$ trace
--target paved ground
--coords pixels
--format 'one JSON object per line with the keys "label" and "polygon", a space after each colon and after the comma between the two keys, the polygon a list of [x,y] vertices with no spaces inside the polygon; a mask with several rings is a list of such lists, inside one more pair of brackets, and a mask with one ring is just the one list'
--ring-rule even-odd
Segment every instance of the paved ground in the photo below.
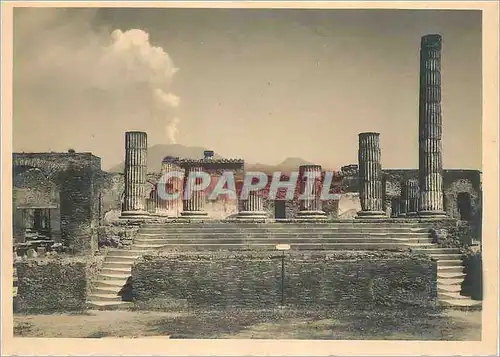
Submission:
{"label": "paved ground", "polygon": [[192,313],[149,312],[127,311],[90,311],[78,314],[14,315],[15,336],[32,337],[71,337],[75,338],[130,337],[153,337],[170,336],[170,338],[260,338],[283,339],[372,339],[423,340],[481,340],[481,312],[446,311],[438,314],[430,314],[417,311],[407,312],[384,310],[361,312],[332,311],[328,312],[317,312],[292,310],[284,311],[250,311],[200,311]]}

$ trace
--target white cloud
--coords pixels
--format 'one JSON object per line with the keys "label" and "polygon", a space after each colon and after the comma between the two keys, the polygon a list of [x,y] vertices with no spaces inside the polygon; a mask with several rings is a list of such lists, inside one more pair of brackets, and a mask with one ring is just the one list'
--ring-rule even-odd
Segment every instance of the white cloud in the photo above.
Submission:
{"label": "white cloud", "polygon": [[16,9],[14,28],[14,112],[15,146],[32,149],[28,131],[40,129],[47,125],[54,125],[64,132],[81,131],[80,137],[71,134],[71,139],[59,134],[50,134],[36,140],[40,146],[51,144],[83,150],[88,143],[88,136],[95,134],[101,145],[122,145],[124,130],[140,130],[146,121],[157,120],[158,129],[174,125],[162,140],[176,140],[178,119],[173,117],[181,99],[171,92],[172,78],[178,70],[167,52],[162,48],[151,44],[148,32],[140,29],[96,29],[91,26],[96,10],[34,9]]}

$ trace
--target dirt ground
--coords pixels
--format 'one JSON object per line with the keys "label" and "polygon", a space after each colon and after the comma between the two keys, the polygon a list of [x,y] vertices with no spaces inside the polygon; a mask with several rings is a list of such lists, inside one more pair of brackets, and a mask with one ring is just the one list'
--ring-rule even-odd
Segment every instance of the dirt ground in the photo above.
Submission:
{"label": "dirt ground", "polygon": [[416,340],[481,340],[481,311],[464,312],[450,310],[433,314],[423,314],[419,311],[405,312],[385,310],[358,312],[335,311],[319,312],[290,310],[280,311],[245,311],[206,311],[188,312],[98,311],[89,311],[82,313],[63,313],[40,315],[14,315],[14,332],[15,336],[34,337],[62,337],[85,338],[122,337],[132,338],[147,337],[193,338],[321,339]]}

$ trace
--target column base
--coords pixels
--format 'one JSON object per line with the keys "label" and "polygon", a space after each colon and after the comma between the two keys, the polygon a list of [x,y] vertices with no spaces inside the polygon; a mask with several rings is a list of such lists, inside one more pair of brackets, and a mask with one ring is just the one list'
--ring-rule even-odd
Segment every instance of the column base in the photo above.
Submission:
{"label": "column base", "polygon": [[180,214],[181,219],[182,218],[189,219],[204,219],[208,218],[208,213],[203,211],[182,211]]}
{"label": "column base", "polygon": [[297,214],[296,219],[299,220],[326,220],[327,216],[325,212],[320,210],[314,211],[299,211]]}
{"label": "column base", "polygon": [[151,216],[149,212],[145,211],[123,211],[120,216],[119,218],[122,219],[146,219],[150,217]]}
{"label": "column base", "polygon": [[237,220],[253,221],[258,220],[258,221],[262,221],[268,218],[267,216],[267,212],[263,211],[240,211],[236,217]]}
{"label": "column base", "polygon": [[400,213],[398,216],[398,218],[403,218],[407,217],[407,213]]}
{"label": "column base", "polygon": [[407,212],[406,215],[406,217],[411,218],[416,218],[418,216],[417,212]]}
{"label": "column base", "polygon": [[383,211],[358,211],[356,216],[355,219],[384,219],[388,218],[385,212]]}

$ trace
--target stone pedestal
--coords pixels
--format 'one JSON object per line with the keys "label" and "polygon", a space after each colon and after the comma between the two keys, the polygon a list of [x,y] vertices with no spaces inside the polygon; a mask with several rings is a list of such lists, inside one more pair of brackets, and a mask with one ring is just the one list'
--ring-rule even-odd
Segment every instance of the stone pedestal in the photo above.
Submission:
{"label": "stone pedestal", "polygon": [[141,219],[149,216],[146,206],[146,194],[145,190],[147,174],[147,134],[143,132],[130,131],[125,133],[125,165],[124,172],[125,186],[123,210],[122,209],[121,218],[128,219],[132,219],[137,218]]}
{"label": "stone pedestal", "polygon": [[300,195],[306,194],[310,196],[300,200],[300,207],[296,219],[317,220],[322,220],[328,218],[322,207],[322,202],[320,198],[322,174],[322,169],[320,165],[303,165],[299,167]]}
{"label": "stone pedestal", "polygon": [[262,196],[257,192],[253,191],[248,193],[248,197],[243,203],[243,210],[238,213],[237,219],[242,220],[259,220],[259,221],[267,219],[267,214],[264,210],[263,205],[263,201]]}
{"label": "stone pedestal", "polygon": [[[184,218],[192,219],[203,218],[207,218],[208,216],[207,212],[204,211],[205,199],[205,193],[201,190],[191,192],[190,197],[183,197],[183,210],[180,215]],[[184,186],[184,192],[188,189],[189,182],[191,173],[202,172],[203,168],[199,166],[192,166],[185,169]],[[198,183],[201,178],[197,178],[196,184]]]}
{"label": "stone pedestal", "polygon": [[419,197],[419,192],[418,181],[414,179],[406,180],[405,187],[405,193],[408,202],[408,206],[406,216],[409,217],[416,217],[417,215],[419,204],[418,205]]}
{"label": "stone pedestal", "polygon": [[428,217],[445,216],[443,190],[442,145],[441,82],[441,35],[425,35],[421,40],[420,63],[420,89],[419,112],[419,181],[420,187],[418,215]]}
{"label": "stone pedestal", "polygon": [[380,161],[381,154],[379,142],[379,133],[368,132],[359,134],[359,148],[358,152],[360,197],[361,209],[357,214],[357,218],[372,218],[374,219],[387,217],[383,209],[383,196],[382,173]]}

